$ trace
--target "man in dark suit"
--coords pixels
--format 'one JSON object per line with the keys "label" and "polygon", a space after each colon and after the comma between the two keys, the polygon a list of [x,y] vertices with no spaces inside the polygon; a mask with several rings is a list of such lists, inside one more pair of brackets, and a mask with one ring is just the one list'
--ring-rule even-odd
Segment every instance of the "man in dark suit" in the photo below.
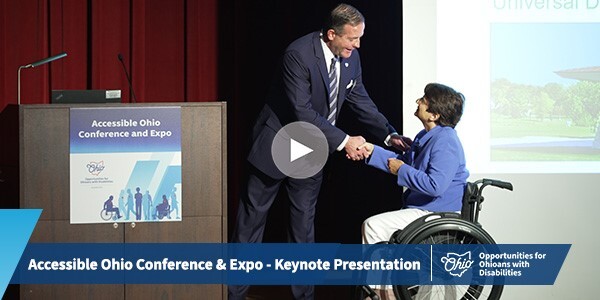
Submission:
{"label": "man in dark suit", "polygon": [[[357,149],[366,141],[362,136],[350,136],[334,125],[341,107],[345,105],[357,113],[358,121],[365,125],[367,130],[387,145],[403,149],[404,144],[402,139],[379,111],[369,96],[362,82],[361,64],[358,50],[365,26],[364,18],[360,12],[350,5],[341,4],[332,10],[322,31],[308,34],[291,43],[283,55],[281,75],[271,89],[265,105],[260,113],[252,132],[252,146],[248,157],[251,167],[247,190],[242,193],[231,243],[256,243],[262,241],[267,215],[281,185],[285,184],[290,200],[290,218],[289,241],[296,243],[314,243],[314,221],[316,204],[322,181],[322,170],[311,177],[301,179],[288,177],[276,167],[271,154],[271,145],[279,129],[295,121],[307,122],[319,128],[326,138],[330,152],[345,150],[348,159],[361,160],[367,155],[366,151]],[[314,299],[314,286],[292,286],[292,293],[296,299]],[[243,299],[249,286],[229,286],[229,299]]]}

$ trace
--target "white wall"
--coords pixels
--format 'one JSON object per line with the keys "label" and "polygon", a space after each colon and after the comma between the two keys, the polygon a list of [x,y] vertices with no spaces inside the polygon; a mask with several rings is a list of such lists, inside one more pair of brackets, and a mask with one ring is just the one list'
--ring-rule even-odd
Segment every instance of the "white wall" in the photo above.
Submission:
{"label": "white wall", "polygon": [[514,187],[514,192],[492,188],[486,188],[484,196],[486,197],[480,219],[484,227],[498,243],[507,244],[572,244],[564,264],[553,286],[506,286],[502,299],[597,299],[600,292],[597,273],[600,268],[600,261],[596,258],[600,250],[600,241],[597,230],[596,216],[600,211],[600,175],[580,174],[473,174],[470,179],[487,178],[496,178],[512,182]]}
{"label": "white wall", "polygon": [[[536,174],[536,169],[529,169],[520,174],[472,174],[470,181],[485,177],[512,182],[514,186],[514,192],[491,188],[486,188],[486,198],[480,220],[486,230],[493,236],[497,243],[508,244],[573,244],[554,285],[550,286],[506,286],[502,299],[597,299],[600,292],[597,273],[600,268],[600,260],[596,257],[600,251],[600,240],[596,231],[598,225],[594,222],[596,214],[600,213],[600,174]],[[423,127],[412,115],[416,107],[414,100],[421,96],[426,83],[435,82],[437,77],[436,65],[438,56],[435,52],[436,41],[436,0],[404,0],[403,5],[403,53],[404,59],[403,88],[404,134],[411,137]],[[489,147],[480,151],[488,151]]]}

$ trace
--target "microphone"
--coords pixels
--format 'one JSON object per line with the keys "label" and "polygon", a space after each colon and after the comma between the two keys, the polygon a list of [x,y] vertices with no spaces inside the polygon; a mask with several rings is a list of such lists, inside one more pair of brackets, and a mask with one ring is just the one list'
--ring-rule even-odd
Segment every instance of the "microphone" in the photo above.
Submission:
{"label": "microphone", "polygon": [[123,57],[121,53],[118,53],[118,58],[121,63],[125,74],[130,88],[130,90],[132,97],[130,100],[130,103],[132,99],[134,104],[136,101],[137,103],[134,91],[132,86],[132,82],[123,60]]}
{"label": "microphone", "polygon": [[31,68],[39,66],[50,62],[64,57],[68,55],[66,54],[68,53],[64,52],[63,53],[40,60],[27,65],[22,66],[22,68]]}

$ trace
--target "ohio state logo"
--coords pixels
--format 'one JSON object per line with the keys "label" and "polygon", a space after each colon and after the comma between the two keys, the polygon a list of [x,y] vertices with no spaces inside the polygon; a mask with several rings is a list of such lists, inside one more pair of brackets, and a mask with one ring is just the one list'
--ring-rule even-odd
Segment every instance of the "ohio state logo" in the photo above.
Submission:
{"label": "ohio state logo", "polygon": [[100,174],[104,169],[105,168],[103,160],[99,162],[90,162],[87,164],[87,168],[89,173],[96,176]]}
{"label": "ohio state logo", "polygon": [[450,275],[460,277],[472,266],[473,262],[471,259],[471,253],[472,252],[468,251],[462,254],[452,253],[447,253],[446,256],[441,258],[441,262],[444,264],[444,268]]}

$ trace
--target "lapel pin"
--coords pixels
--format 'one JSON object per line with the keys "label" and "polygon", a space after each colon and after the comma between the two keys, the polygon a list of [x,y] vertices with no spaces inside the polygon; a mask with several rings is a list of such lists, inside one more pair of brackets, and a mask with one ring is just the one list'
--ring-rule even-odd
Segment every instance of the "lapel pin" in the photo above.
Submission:
{"label": "lapel pin", "polygon": [[350,65],[347,63],[345,63],[345,67],[348,67]]}

